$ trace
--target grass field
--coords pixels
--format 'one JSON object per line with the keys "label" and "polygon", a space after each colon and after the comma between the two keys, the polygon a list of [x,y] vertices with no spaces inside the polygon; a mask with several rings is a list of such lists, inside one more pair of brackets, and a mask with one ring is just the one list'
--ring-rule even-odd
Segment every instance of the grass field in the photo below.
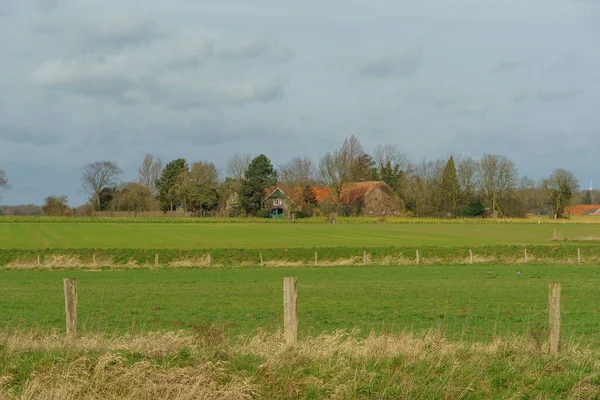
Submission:
{"label": "grass field", "polygon": [[293,269],[152,270],[90,271],[3,271],[0,283],[0,328],[9,329],[35,328],[64,330],[64,304],[61,279],[69,275],[78,278],[79,306],[79,320],[82,330],[91,333],[118,333],[163,330],[191,329],[195,326],[214,325],[232,335],[249,334],[259,327],[273,332],[282,326],[282,276],[299,276],[299,312],[301,336],[316,335],[326,331],[359,328],[364,336],[372,330],[379,333],[441,329],[449,340],[488,341],[496,336],[519,335],[545,337],[548,282],[557,281],[563,283],[563,332],[565,338],[583,338],[586,344],[599,344],[600,270],[593,267],[569,266],[522,266],[523,276],[516,276],[514,266],[493,266],[494,275],[490,278],[486,273],[487,266],[427,266],[423,267],[352,267]]}
{"label": "grass field", "polygon": [[[0,399],[108,399],[199,398],[210,399],[295,398],[380,399],[595,398],[600,395],[600,272],[598,268],[600,224],[455,224],[441,223],[407,224],[249,224],[67,222],[34,220],[0,224],[0,374]],[[290,348],[282,343],[282,277],[298,276],[300,343]],[[558,357],[546,354],[548,282],[562,282],[562,352]],[[72,341],[64,339],[64,277],[78,278],[78,310],[80,337]],[[348,267],[337,261],[354,258],[353,264],[361,264],[363,249],[373,259],[372,265]],[[318,248],[320,260],[330,260],[329,267],[311,267],[311,259]],[[468,249],[473,248],[479,264],[467,265]],[[530,251],[530,264],[522,264],[524,246]],[[421,249],[422,263],[414,266],[415,249]],[[161,267],[153,270],[154,253],[160,253]],[[587,265],[579,264],[576,257],[580,246]],[[258,267],[259,250],[265,258],[267,267]],[[203,264],[209,249],[213,264]],[[555,227],[562,242],[552,241]]]}
{"label": "grass field", "polygon": [[[550,244],[556,227],[558,239],[600,238],[600,224],[495,224],[286,224],[202,224],[80,223],[0,223],[0,249],[89,248],[115,248],[192,249],[219,248],[289,248],[342,246],[346,247],[413,246],[468,246],[510,244],[524,245],[529,244]],[[598,240],[587,243],[596,244]]]}

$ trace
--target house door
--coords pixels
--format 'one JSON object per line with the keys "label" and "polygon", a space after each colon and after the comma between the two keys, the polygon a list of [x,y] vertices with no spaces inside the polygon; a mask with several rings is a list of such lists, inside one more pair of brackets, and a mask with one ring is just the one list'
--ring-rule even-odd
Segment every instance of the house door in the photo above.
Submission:
{"label": "house door", "polygon": [[284,210],[281,208],[275,208],[271,210],[271,218],[279,219],[283,219],[284,217]]}

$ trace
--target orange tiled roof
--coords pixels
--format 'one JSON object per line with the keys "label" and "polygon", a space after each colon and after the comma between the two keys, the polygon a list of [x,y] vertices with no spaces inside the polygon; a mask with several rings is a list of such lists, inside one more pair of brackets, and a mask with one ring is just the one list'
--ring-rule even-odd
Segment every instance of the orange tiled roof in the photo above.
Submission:
{"label": "orange tiled roof", "polygon": [[573,206],[570,206],[565,209],[565,213],[573,216],[596,215],[600,216],[600,205],[577,205]]}
{"label": "orange tiled roof", "polygon": [[[385,185],[384,181],[369,181],[367,182],[363,182],[349,183],[345,185],[342,191],[340,200],[344,204],[350,204],[363,198],[373,190],[381,185]],[[265,189],[265,196],[270,195],[273,191],[279,187],[280,190],[289,197],[295,200],[300,199],[303,187],[296,187],[293,191],[288,188],[280,186],[274,186],[269,188]],[[313,186],[312,188],[319,203],[327,199],[334,200],[331,195],[332,189],[328,187],[321,187]]]}

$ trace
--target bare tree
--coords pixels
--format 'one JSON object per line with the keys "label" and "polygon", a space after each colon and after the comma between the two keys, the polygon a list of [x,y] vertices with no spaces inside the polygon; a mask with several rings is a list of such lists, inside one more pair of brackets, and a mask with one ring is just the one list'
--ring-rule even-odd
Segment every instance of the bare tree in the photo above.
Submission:
{"label": "bare tree", "polygon": [[484,154],[479,163],[479,167],[480,185],[483,193],[492,209],[494,217],[496,216],[496,211],[500,211],[499,200],[504,196],[508,194],[515,188],[517,176],[517,172],[513,162],[505,156],[500,155]]}
{"label": "bare tree", "polygon": [[207,184],[213,186],[218,184],[220,174],[218,170],[213,163],[205,162],[196,162],[191,165],[191,169],[189,173],[189,178],[192,183]]}
{"label": "bare tree", "polygon": [[252,160],[251,154],[244,153],[246,154],[236,153],[228,160],[227,167],[227,175],[231,178],[240,180],[244,179],[246,170],[250,164]]}
{"label": "bare tree", "polygon": [[139,177],[139,182],[150,190],[153,195],[157,194],[156,193],[156,182],[160,177],[162,173],[163,167],[162,162],[160,158],[155,159],[152,154],[146,154],[141,167],[138,169]]}
{"label": "bare tree", "polygon": [[315,172],[313,163],[311,159],[307,157],[294,157],[291,161],[280,168],[280,181],[286,185],[298,185],[302,186],[310,184],[314,181],[314,176]]}
{"label": "bare tree", "polygon": [[388,144],[386,145],[379,145],[374,151],[374,159],[377,167],[380,171],[388,165],[394,170],[397,166],[401,170],[407,169],[409,162],[407,156],[403,153],[398,150],[398,146],[394,144]]}
{"label": "bare tree", "polygon": [[[9,183],[8,182],[8,178],[6,173],[4,169],[0,168],[0,189],[9,189],[10,187]],[[1,195],[0,197],[1,199]]]}
{"label": "bare tree", "polygon": [[579,184],[573,173],[564,169],[559,168],[559,169],[554,170],[550,177],[544,181],[544,188],[553,204],[554,217],[558,218],[562,217],[564,210],[570,203],[573,196],[579,189]]}
{"label": "bare tree", "polygon": [[103,189],[110,187],[116,186],[119,177],[122,173],[122,171],[115,162],[107,161],[100,161],[88,164],[82,167],[82,175],[81,179],[84,190],[91,196],[98,210],[100,209],[101,203],[101,193]]}
{"label": "bare tree", "polygon": [[340,206],[342,190],[346,184],[352,181],[352,176],[355,165],[364,153],[362,146],[356,137],[353,135],[349,138],[345,139],[340,149],[332,153],[328,153],[320,160],[319,167],[319,177],[322,183],[331,189],[336,201],[338,207]]}
{"label": "bare tree", "polygon": [[349,182],[350,174],[350,169],[347,163],[346,155],[342,152],[336,151],[337,152],[325,154],[320,161],[319,166],[319,176],[323,185],[330,188],[334,196],[338,206],[340,205],[341,196],[344,185]]}
{"label": "bare tree", "polygon": [[479,164],[477,160],[469,157],[465,157],[460,159],[457,164],[457,175],[459,187],[465,203],[470,203],[473,201],[478,184],[479,176]]}
{"label": "bare tree", "polygon": [[311,185],[314,181],[314,167],[311,159],[307,157],[295,157],[288,163],[280,167],[279,168],[279,181],[281,185],[285,186],[288,195],[298,204],[302,204],[302,192],[299,188]]}

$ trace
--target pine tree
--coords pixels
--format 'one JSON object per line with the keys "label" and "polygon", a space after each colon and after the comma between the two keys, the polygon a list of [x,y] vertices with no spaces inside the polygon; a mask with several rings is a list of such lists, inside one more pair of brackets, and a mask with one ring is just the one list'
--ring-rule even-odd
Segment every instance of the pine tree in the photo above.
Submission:
{"label": "pine tree", "polygon": [[277,174],[272,165],[270,160],[262,153],[253,160],[246,170],[244,180],[243,180],[240,194],[242,205],[248,213],[254,215],[261,209],[265,195],[265,189],[277,184]]}
{"label": "pine tree", "polygon": [[584,196],[583,199],[582,204],[587,205],[591,205],[592,203],[592,199],[591,192],[589,189]]}
{"label": "pine tree", "polygon": [[460,192],[454,160],[451,155],[446,164],[443,175],[441,185],[441,199],[440,210],[444,215],[456,216],[457,212],[458,204],[460,197]]}

